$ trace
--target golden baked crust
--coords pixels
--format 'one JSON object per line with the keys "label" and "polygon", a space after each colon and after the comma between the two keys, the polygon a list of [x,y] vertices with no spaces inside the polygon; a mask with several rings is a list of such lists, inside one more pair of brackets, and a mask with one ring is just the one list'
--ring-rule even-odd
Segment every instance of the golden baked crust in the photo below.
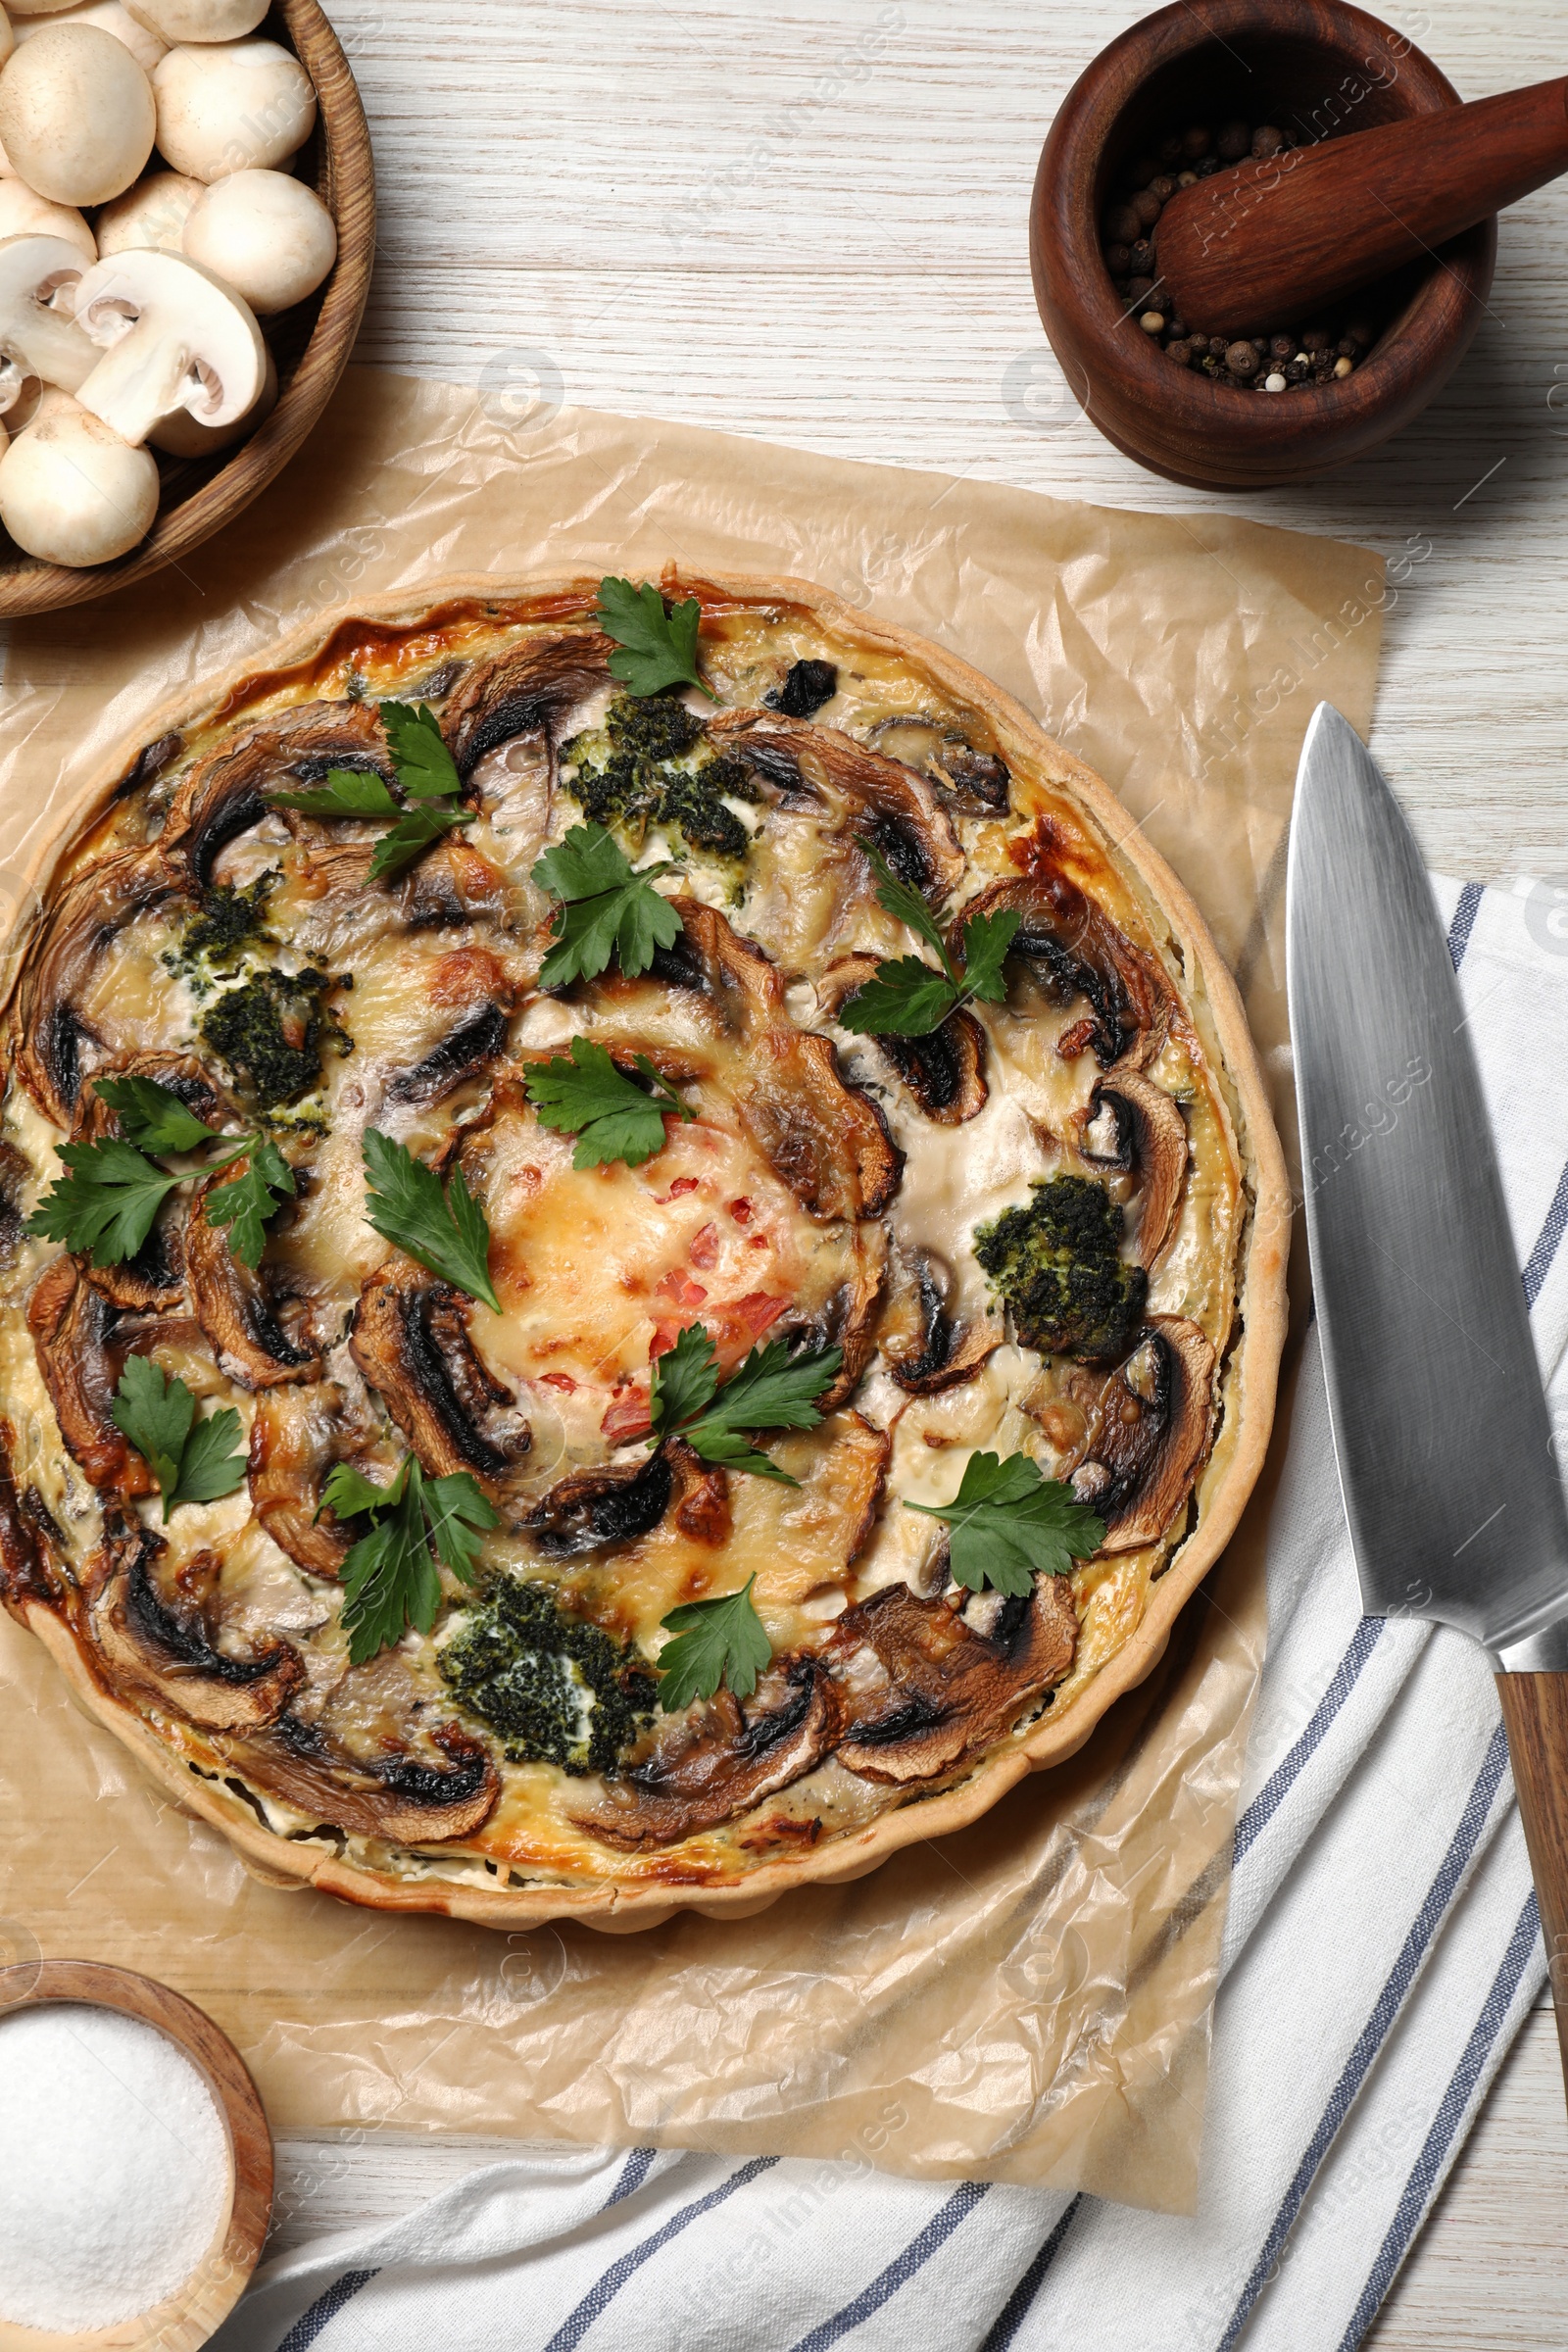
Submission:
{"label": "golden baked crust", "polygon": [[[11,1001],[1,1187],[11,1202],[0,1311],[10,1478],[0,1497],[0,1569],[8,1607],[43,1639],[91,1709],[256,1865],[361,1902],[517,1926],[570,1914],[608,1928],[650,1926],[680,1905],[733,1916],[808,1880],[843,1880],[983,1812],[1026,1771],[1061,1760],[1159,1657],[1177,1612],[1228,1540],[1263,1460],[1283,1333],[1288,1184],[1239,999],[1193,904],[1103,785],[968,664],[801,581],[666,574],[664,593],[702,601],[702,665],[721,708],[686,696],[731,779],[729,839],[704,848],[664,823],[683,930],[670,970],[540,991],[549,909],[529,871],[573,821],[610,685],[591,580],[466,581],[327,615],[252,668],[160,714],[148,753],[117,760],[63,816],[32,879],[44,898]],[[441,1680],[440,1654],[474,1603],[450,1577],[435,1630],[351,1668],[336,1609],[343,1542],[311,1514],[324,1461],[353,1457],[381,1481],[411,1444],[429,1474],[475,1465],[502,1517],[486,1576],[540,1582],[650,1662],[669,1608],[756,1578],[776,1660],[748,1710],[723,1697],[593,1774],[519,1755]],[[303,1179],[248,1286],[195,1199],[178,1196],[165,1263],[121,1286],[20,1231],[103,1068],[176,1069],[248,1117],[247,1081],[200,1036],[212,991],[266,966],[325,972],[322,1077],[275,1125]],[[1144,1320],[1112,1362],[1043,1356],[1017,1342],[972,1254],[973,1227],[1063,1170],[1111,1185],[1150,1281]],[[847,1363],[821,1429],[768,1442],[799,1489],[718,1472],[668,1446],[646,1493],[646,1361],[697,1320],[733,1363],[761,1333],[836,1340]],[[872,896],[868,836],[952,915],[1009,906],[1024,918],[1008,1006],[956,1016],[936,1077],[833,1017],[877,960],[911,946]],[[1103,1551],[1007,1616],[947,1587],[939,1525],[897,1505],[951,1497],[968,1452],[986,1446],[1118,1496]],[[374,705],[388,695],[434,705],[479,818],[394,885],[369,886],[364,827],[268,815],[258,788],[385,756]],[[528,1061],[575,1033],[649,1052],[700,1109],[643,1167],[572,1171],[569,1141],[540,1131],[518,1080]],[[157,1525],[143,1466],[105,1419],[105,1381],[131,1347],[243,1416],[252,1452],[249,1490]],[[446,1296],[363,1222],[358,1137],[375,1123],[465,1177],[487,1207],[502,1315]],[[193,914],[268,871],[267,942],[217,972],[179,956]],[[411,1313],[447,1365],[446,1417],[424,1410],[403,1351]],[[1112,1489],[1104,1466],[1157,1386],[1152,1451]],[[798,717],[779,693],[798,662],[832,664],[832,699]],[[1126,1173],[1106,1172],[1104,1087],[1113,1096]],[[647,1500],[606,1518],[603,1494]]]}

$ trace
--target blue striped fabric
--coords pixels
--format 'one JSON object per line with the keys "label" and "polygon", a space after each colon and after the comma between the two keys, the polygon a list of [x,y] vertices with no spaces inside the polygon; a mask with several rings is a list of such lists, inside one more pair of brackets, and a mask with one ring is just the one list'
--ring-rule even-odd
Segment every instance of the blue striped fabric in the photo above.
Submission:
{"label": "blue striped fabric", "polygon": [[927,2261],[988,2193],[989,2184],[965,2182],[950,2197],[907,2247],[855,2298],[830,2319],[816,2326],[793,2348],[793,2352],[825,2352],[888,2302]]}
{"label": "blue striped fabric", "polygon": [[373,2269],[347,2272],[323,2291],[294,2325],[278,2348],[278,2352],[307,2352],[327,2325],[377,2273]]}
{"label": "blue striped fabric", "polygon": [[1484,893],[1482,885],[1472,882],[1463,884],[1447,935],[1447,945],[1451,962],[1456,974],[1463,959]]}
{"label": "blue striped fabric", "polygon": [[749,2160],[715,2189],[682,2207],[664,2224],[608,2268],[550,2339],[544,2352],[572,2352],[599,2317],[634,2273],[696,2220],[722,2203],[780,2160],[769,2157]]}
{"label": "blue striped fabric", "polygon": [[1386,1619],[1362,1618],[1321,1701],[1294,1745],[1237,1823],[1232,1859],[1239,1864],[1277,1811],[1347,1700],[1381,1637]]}
{"label": "blue striped fabric", "polygon": [[1539,1298],[1568,1224],[1568,1166],[1564,1167],[1540,1233],[1521,1273],[1526,1304],[1533,1307]]}
{"label": "blue striped fabric", "polygon": [[632,2149],[620,2179],[605,2205],[606,2211],[635,2194],[643,2185],[655,2160],[657,2152],[653,2147]]}
{"label": "blue striped fabric", "polygon": [[980,2347],[980,2352],[1007,2352],[1043,2282],[1085,2201],[1082,2192],[1071,2200],[1020,2278]]}

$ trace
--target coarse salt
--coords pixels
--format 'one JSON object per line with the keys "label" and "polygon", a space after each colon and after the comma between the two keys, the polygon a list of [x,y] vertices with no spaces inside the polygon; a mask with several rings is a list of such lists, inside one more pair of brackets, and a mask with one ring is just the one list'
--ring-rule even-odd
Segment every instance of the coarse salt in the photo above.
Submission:
{"label": "coarse salt", "polygon": [[158,2030],[118,2012],[83,2004],[50,2002],[0,2020],[0,2320],[55,2330],[99,2328],[140,2316],[183,2284],[199,2264],[229,2205],[231,2170],[225,2129],[207,2085],[176,2044]]}

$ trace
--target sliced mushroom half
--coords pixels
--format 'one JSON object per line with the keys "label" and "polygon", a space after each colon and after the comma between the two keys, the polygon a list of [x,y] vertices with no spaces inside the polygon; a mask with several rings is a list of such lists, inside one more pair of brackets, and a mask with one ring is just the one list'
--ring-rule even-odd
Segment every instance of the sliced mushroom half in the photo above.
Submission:
{"label": "sliced mushroom half", "polygon": [[465,1470],[474,1473],[492,1490],[504,1491],[514,1470],[530,1453],[531,1431],[514,1396],[482,1364],[467,1334],[468,1301],[409,1259],[394,1255],[371,1275],[363,1288],[351,1339],[351,1354],[363,1375],[380,1396],[432,1477]]}
{"label": "sliced mushroom half", "polygon": [[817,1658],[802,1655],[775,1662],[744,1706],[725,1691],[661,1740],[652,1754],[625,1774],[606,1781],[603,1800],[575,1815],[576,1825],[608,1842],[628,1849],[668,1846],[721,1825],[806,1775],[831,1748],[840,1721],[835,1686]]}
{"label": "sliced mushroom half", "polygon": [[1067,1396],[1083,1414],[1083,1437],[1068,1456],[1070,1482],[1078,1499],[1090,1505],[1106,1523],[1102,1551],[1119,1554],[1158,1541],[1186,1500],[1211,1438],[1215,1348],[1199,1326],[1181,1317],[1152,1318],[1124,1361],[1107,1378],[1082,1366],[1068,1378]]}
{"label": "sliced mushroom half", "polygon": [[972,720],[967,731],[954,722],[916,713],[896,713],[876,723],[868,732],[868,740],[879,752],[918,771],[969,810],[993,815],[1009,808],[1009,769],[995,749],[977,747],[971,739],[978,726]]}
{"label": "sliced mushroom half", "polygon": [[487,1003],[463,1014],[445,1038],[415,1064],[397,1073],[386,1086],[387,1101],[423,1109],[437,1104],[504,1053],[508,1036],[508,1009],[501,1003]]}
{"label": "sliced mushroom half", "polygon": [[1188,1165],[1188,1136],[1182,1112],[1171,1097],[1136,1070],[1124,1069],[1099,1082],[1091,1097],[1082,1132],[1081,1154],[1097,1168],[1129,1173],[1137,1182],[1137,1215],[1131,1253],[1138,1264],[1151,1271],[1172,1237],[1180,1211]]}
{"label": "sliced mushroom half", "polygon": [[1069,1578],[1040,1577],[1031,1595],[1005,1599],[992,1612],[990,1629],[980,1633],[944,1598],[922,1599],[904,1585],[885,1587],[841,1616],[828,1648],[850,1722],[838,1750],[840,1761],[864,1779],[895,1784],[925,1782],[957,1770],[1010,1731],[1025,1706],[1065,1677],[1075,1655],[1078,1626]]}
{"label": "sliced mushroom half", "polygon": [[1021,918],[1008,955],[1033,965],[1050,993],[1066,1002],[1081,998],[1090,1008],[1082,1020],[1072,1024],[1057,1051],[1092,1051],[1102,1068],[1129,1063],[1140,1068],[1158,1048],[1169,1012],[1169,991],[1152,960],[1138,950],[1097,905],[1042,858],[1032,873],[993,883],[964,905],[955,925],[954,952],[961,956],[961,929],[973,916],[1011,910]]}
{"label": "sliced mushroom half", "polygon": [[398,1748],[372,1760],[349,1752],[321,1723],[307,1723],[286,1712],[267,1734],[236,1747],[235,1757],[250,1782],[318,1824],[406,1846],[441,1843],[471,1835],[492,1812],[501,1790],[501,1778],[487,1748],[456,1723],[436,1724],[420,1735],[419,1747]]}
{"label": "sliced mushroom half", "polygon": [[306,1339],[302,1327],[309,1315],[308,1302],[272,1298],[266,1265],[253,1271],[234,1254],[228,1227],[211,1222],[207,1210],[216,1192],[242,1177],[242,1167],[219,1170],[197,1187],[185,1226],[184,1245],[189,1290],[196,1313],[224,1373],[255,1392],[277,1385],[318,1380],[321,1372],[320,1356]]}
{"label": "sliced mushroom half", "polygon": [[888,1288],[877,1337],[894,1380],[909,1394],[932,1395],[970,1380],[1006,1337],[1003,1318],[979,1315],[964,1323],[953,1315],[949,1302],[954,1285],[951,1271],[932,1251],[893,1251]]}
{"label": "sliced mushroom half", "polygon": [[[922,1113],[936,1124],[958,1125],[977,1115],[989,1098],[984,1072],[985,1032],[969,1010],[951,1014],[936,1030],[920,1037],[878,1036],[861,1041],[897,1077]],[[824,1012],[835,1018],[846,1003],[875,975],[879,960],[871,956],[856,955],[836,959],[816,985],[817,1000]]]}
{"label": "sliced mushroom half", "polygon": [[103,1057],[103,1041],[79,1005],[105,954],[121,931],[142,914],[154,912],[178,892],[157,851],[134,851],[96,861],[59,892],[42,918],[21,974],[12,1027],[15,1071],[41,1111],[60,1129],[71,1128],[81,1079],[93,1062]]}
{"label": "sliced mushroom half", "polygon": [[486,755],[518,737],[542,735],[555,740],[572,710],[609,681],[612,642],[595,628],[522,640],[492,660],[472,667],[443,712],[442,728],[461,775],[466,780]]}
{"label": "sliced mushroom half", "polygon": [[303,1386],[273,1387],[260,1397],[252,1423],[248,1466],[249,1489],[254,1512],[272,1541],[299,1565],[314,1575],[336,1579],[354,1540],[354,1530],[321,1505],[321,1492],[334,1464],[351,1460],[371,1475],[368,1461],[375,1437],[354,1410],[341,1384],[327,1381]]}
{"label": "sliced mushroom half", "polygon": [[738,710],[716,712],[709,722],[710,739],[721,749],[753,764],[763,783],[776,785],[792,771],[806,788],[845,807],[853,834],[875,847],[899,879],[939,903],[956,887],[964,871],[964,858],[951,820],[928,780],[896,759],[886,757],[835,729],[766,711]]}
{"label": "sliced mushroom half", "polygon": [[[392,773],[382,725],[374,706],[345,701],[302,705],[275,716],[195,763],[181,781],[172,801],[159,847],[173,878],[186,889],[201,892],[210,886],[216,861],[223,849],[270,814],[268,791],[301,790],[320,783],[334,767],[372,771],[390,782]],[[284,809],[276,812],[299,838],[320,838],[341,858],[344,844],[320,821]],[[362,883],[372,852],[368,843],[349,845]]]}
{"label": "sliced mushroom half", "polygon": [[577,1472],[562,1480],[529,1513],[524,1523],[545,1554],[555,1558],[571,1557],[639,1539],[661,1524],[677,1491],[677,1466],[670,1447],[663,1446],[645,1460]]}
{"label": "sliced mushroom half", "polygon": [[121,1311],[86,1279],[74,1259],[65,1255],[46,1266],[28,1300],[27,1318],[38,1365],[51,1398],[65,1446],[92,1485],[130,1496],[153,1493],[155,1481],[142,1457],[132,1450],[110,1415],[126,1350],[115,1341]]}
{"label": "sliced mushroom half", "polygon": [[199,1609],[189,1603],[172,1601],[156,1587],[153,1571],[166,1544],[155,1532],[113,1512],[107,1516],[105,1542],[88,1570],[87,1632],[120,1682],[128,1681],[185,1719],[212,1731],[230,1732],[272,1723],[304,1679],[304,1663],[294,1647],[281,1642],[262,1651],[240,1656],[218,1648]]}

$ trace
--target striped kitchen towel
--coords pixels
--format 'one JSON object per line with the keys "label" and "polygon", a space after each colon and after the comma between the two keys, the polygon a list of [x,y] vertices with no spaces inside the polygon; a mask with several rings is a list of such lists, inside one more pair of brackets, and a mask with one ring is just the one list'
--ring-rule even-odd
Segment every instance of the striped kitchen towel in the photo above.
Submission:
{"label": "striped kitchen towel", "polygon": [[[220,2352],[902,2352],[912,2342],[954,2352],[1350,2352],[1371,2323],[1544,1977],[1544,1957],[1488,1659],[1458,1635],[1416,1622],[1362,1619],[1332,1458],[1320,1359],[1311,1334],[1280,1417],[1286,1451],[1269,1536],[1270,1643],[1240,1817],[1206,2115],[1200,2211],[1191,2220],[1004,2185],[917,2183],[844,2164],[527,2146],[399,2222],[300,2250],[265,2269],[216,2343]],[[1557,1426],[1568,1431],[1568,1093],[1539,1075],[1568,1067],[1568,890],[1438,885],[1501,1153],[1527,1295]]]}

